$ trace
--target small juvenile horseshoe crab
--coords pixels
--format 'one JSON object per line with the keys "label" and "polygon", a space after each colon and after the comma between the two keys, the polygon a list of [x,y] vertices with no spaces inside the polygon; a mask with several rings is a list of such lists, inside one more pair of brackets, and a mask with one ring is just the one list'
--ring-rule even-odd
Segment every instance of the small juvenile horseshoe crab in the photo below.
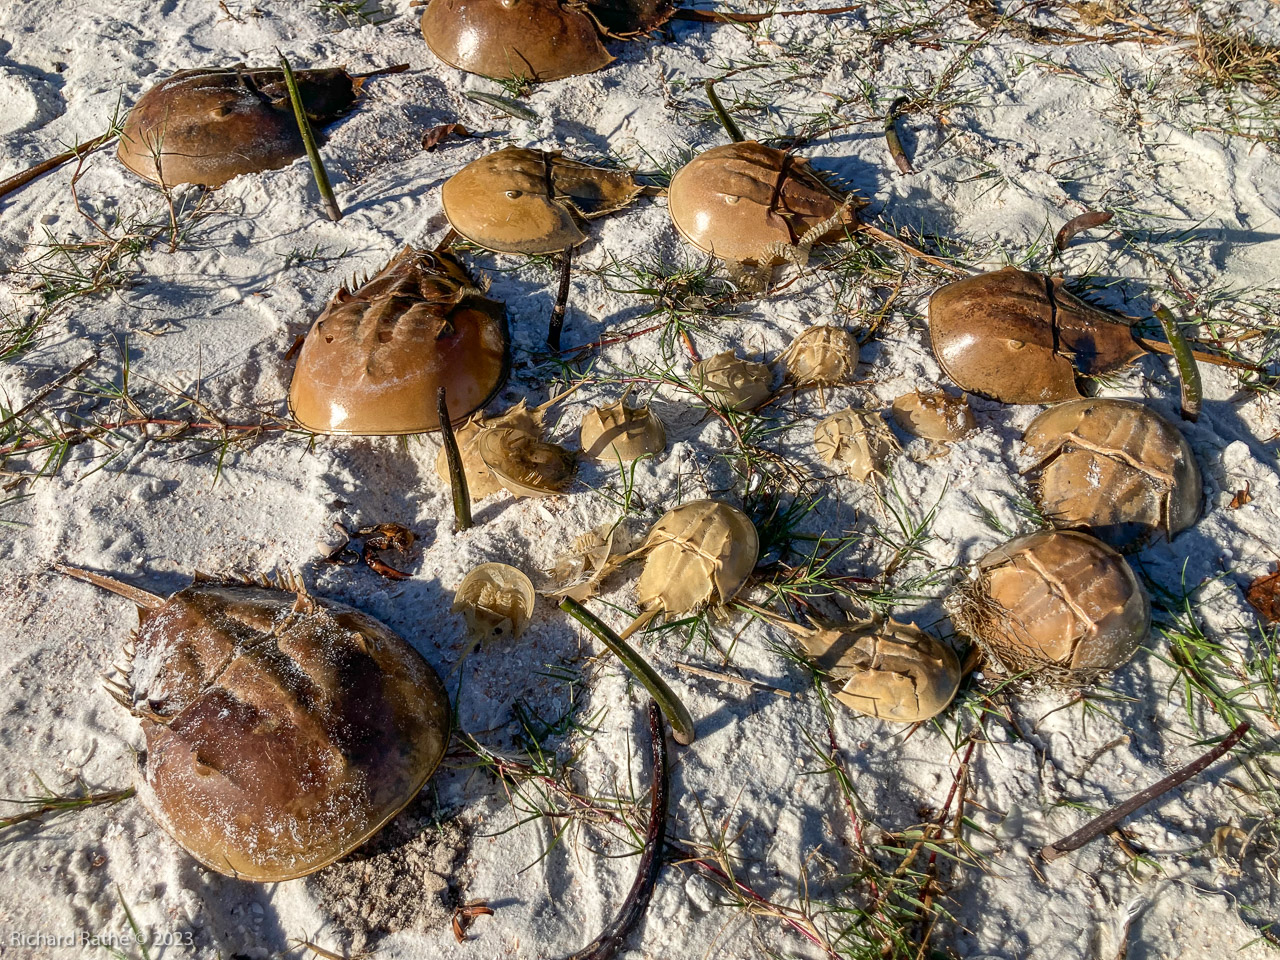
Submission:
{"label": "small juvenile horseshoe crab", "polygon": [[735,507],[713,500],[697,500],[682,505],[664,514],[651,530],[643,545],[631,555],[646,555],[645,564],[637,586],[641,614],[621,635],[624,640],[660,613],[681,614],[711,603],[724,604],[734,597],[746,582],[759,558],[759,541],[757,532],[749,517]]}
{"label": "small juvenile horseshoe crab", "polygon": [[846,474],[856,481],[865,482],[870,476],[883,474],[887,460],[901,449],[881,414],[850,408],[829,416],[816,425],[814,435],[815,450],[825,463],[839,463]]}
{"label": "small juvenile horseshoe crab", "polygon": [[946,393],[914,391],[898,397],[892,405],[892,413],[899,426],[911,435],[938,442],[958,441],[976,428],[976,422],[966,396],[954,397]]}
{"label": "small juvenile horseshoe crab", "polygon": [[668,209],[677,232],[691,245],[724,261],[766,268],[790,260],[803,259],[814,244],[835,242],[845,237],[863,201],[838,194],[813,172],[806,161],[789,153],[749,140],[716,147],[700,153],[673,176],[668,192]]}
{"label": "small juvenile horseshoe crab", "polygon": [[1100,672],[1113,670],[1128,660],[1146,637],[1151,623],[1151,608],[1146,592],[1122,556],[1096,538],[1076,531],[1042,531],[1015,539],[987,553],[978,563],[974,577],[947,600],[955,625],[1010,671],[1033,670],[1048,680],[1086,680]]}
{"label": "small juvenile horseshoe crab", "polygon": [[780,618],[768,618],[798,637],[805,651],[831,682],[835,698],[855,711],[884,720],[905,723],[925,722],[943,711],[954,698],[961,680],[961,666],[955,654],[944,644],[910,624],[889,620],[847,624],[820,624],[810,629]]}
{"label": "small juvenile horseshoe crab", "polygon": [[[943,369],[962,389],[1006,403],[1052,403],[1081,398],[1076,376],[1098,377],[1118,370],[1150,352],[1169,353],[1169,345],[1136,336],[1126,318],[1089,305],[1064,289],[1064,279],[1008,268],[955,281],[938,289],[929,300],[929,326],[933,351]],[[1197,360],[1236,366],[1234,361],[1197,352]]]}
{"label": "small juvenile horseshoe crab", "polygon": [[858,364],[860,349],[856,337],[845,329],[824,325],[811,327],[797,336],[779,358],[786,372],[786,379],[800,387],[813,386],[830,386],[845,382],[851,378]]}
{"label": "small juvenile horseshoe crab", "polygon": [[607,406],[594,408],[583,416],[580,433],[583,455],[594,460],[631,462],[642,456],[661,453],[666,448],[666,434],[662,422],[647,405],[636,407],[626,406],[626,394],[617,401]]}
{"label": "small juvenile horseshoe crab", "polygon": [[[235,67],[182,70],[147,90],[130,111],[121,132],[117,156],[126,167],[143,178],[167,186],[190,182],[215,189],[238,175],[283,167],[306,153],[281,69]],[[308,119],[317,126],[327,125],[347,114],[354,106],[368,77],[405,69],[398,67],[354,76],[339,68],[294,71]]]}
{"label": "small juvenile horseshoe crab", "polygon": [[325,434],[364,435],[397,435],[438,430],[437,389],[445,385],[453,421],[459,422],[494,396],[508,376],[509,342],[504,306],[481,295],[458,262],[445,252],[428,253],[408,246],[381,271],[352,293],[342,286],[306,336],[297,361],[288,400],[290,414],[306,429]]}
{"label": "small juvenile horseshoe crab", "polygon": [[59,565],[60,572],[123,595],[137,604],[140,621],[124,682],[113,684],[112,695],[140,720],[146,741],[140,797],[160,825],[195,859],[219,873],[260,882],[276,882],[310,874],[354,849],[380,829],[416,796],[444,756],[452,725],[448,697],[436,673],[410,645],[377,620],[346,605],[310,596],[296,579],[256,583],[201,578],[167,599],[100,575]]}
{"label": "small juvenile horseshoe crab", "polygon": [[543,497],[553,496],[564,492],[570,484],[576,469],[576,461],[573,453],[555,444],[545,442],[517,428],[509,427],[484,428],[477,437],[476,448],[486,468],[501,485],[514,496]]}
{"label": "small juvenile horseshoe crab", "polygon": [[727,350],[694,364],[690,373],[690,382],[694,389],[725,408],[740,413],[752,411],[767,401],[772,395],[772,373],[766,364],[740,359],[732,350]]}
{"label": "small juvenile horseshoe crab", "polygon": [[601,168],[563,158],[560,154],[511,146],[487,155],[466,165],[444,183],[441,190],[442,206],[452,228],[467,241],[496,253],[536,255],[562,252],[583,242],[588,237],[582,227],[584,221],[618,211],[633,202],[643,189],[628,171]]}
{"label": "small juvenile horseshoe crab", "polygon": [[463,614],[474,649],[491,642],[503,639],[519,639],[531,619],[536,597],[533,586],[527,575],[515,567],[501,563],[483,563],[468,573],[457,588],[452,610]]}
{"label": "small juvenile horseshoe crab", "polygon": [[1170,538],[1195,523],[1202,508],[1202,484],[1198,466],[1188,442],[1173,424],[1142,403],[1118,399],[1084,399],[1053,406],[1032,420],[1023,438],[1038,478],[1034,488],[1043,512],[1056,526],[1082,529],[1118,549],[1137,547],[1160,533]]}
{"label": "small juvenile horseshoe crab", "polygon": [[421,31],[430,49],[439,59],[463,71],[492,78],[546,81],[595,72],[614,60],[604,47],[601,38],[630,39],[655,29],[671,16],[674,8],[663,0],[501,0],[431,0],[421,18]]}

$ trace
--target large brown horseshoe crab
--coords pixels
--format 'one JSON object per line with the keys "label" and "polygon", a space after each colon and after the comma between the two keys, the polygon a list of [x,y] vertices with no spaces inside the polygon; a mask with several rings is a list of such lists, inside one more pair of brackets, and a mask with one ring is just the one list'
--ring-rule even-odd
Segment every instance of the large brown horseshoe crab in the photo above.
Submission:
{"label": "large brown horseshoe crab", "polygon": [[[182,70],[147,90],[130,111],[120,135],[118,155],[124,165],[144,179],[165,185],[191,183],[217,188],[238,175],[284,167],[305,153],[281,69],[235,67]],[[405,68],[399,67],[354,76],[339,68],[294,71],[307,118],[318,127],[331,123],[350,112],[358,99],[367,78]]]}
{"label": "large brown horseshoe crab", "polygon": [[113,695],[140,720],[147,743],[141,767],[143,802],[166,831],[197,860],[220,873],[261,882],[283,881],[316,871],[360,845],[409,803],[434,772],[446,750],[451,724],[448,697],[437,675],[413,648],[379,621],[343,604],[312,597],[296,579],[277,584],[198,579],[167,599],[96,574],[61,566],[58,570],[125,596],[138,605],[140,621],[124,683],[114,684]]}
{"label": "large brown horseshoe crab", "polygon": [[444,252],[428,253],[408,246],[379,273],[352,292],[341,288],[308,332],[299,355],[289,395],[290,414],[306,429],[325,434],[396,435],[438,430],[437,389],[446,386],[452,421],[459,422],[489,401],[507,378],[509,341],[503,305],[484,297],[454,258]]}

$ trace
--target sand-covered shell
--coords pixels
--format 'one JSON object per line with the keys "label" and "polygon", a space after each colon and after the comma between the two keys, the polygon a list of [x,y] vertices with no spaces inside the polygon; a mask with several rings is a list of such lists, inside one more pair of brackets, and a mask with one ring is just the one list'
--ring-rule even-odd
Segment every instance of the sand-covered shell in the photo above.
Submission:
{"label": "sand-covered shell", "polygon": [[516,496],[545,497],[563,493],[572,481],[576,466],[576,461],[573,453],[555,444],[545,442],[516,427],[483,428],[477,439],[477,446],[481,459],[490,472],[506,490]]}
{"label": "sand-covered shell", "polygon": [[836,413],[819,422],[815,427],[814,440],[816,452],[824,462],[839,465],[849,477],[863,483],[872,475],[883,475],[887,460],[901,449],[887,424],[879,413],[849,408]]}
{"label": "sand-covered shell", "polygon": [[733,598],[746,582],[758,560],[759,542],[756,529],[746,514],[729,504],[712,500],[699,500],[684,504],[666,513],[651,530],[641,550],[647,557],[636,589],[641,608],[678,614],[688,612],[708,604],[722,604]]}
{"label": "sand-covered shell", "polygon": [[[122,164],[145,179],[170,186],[187,182],[217,188],[238,175],[284,167],[306,153],[280,69],[232,67],[185,70],[174,74],[146,91],[130,111],[122,129],[117,152]],[[321,127],[345,115],[354,107],[366,78],[354,77],[341,68],[293,71],[310,123]]]}
{"label": "sand-covered shell", "polygon": [[451,418],[456,424],[489,401],[506,379],[509,363],[509,338],[503,305],[484,297],[472,284],[460,264],[446,253],[428,253],[408,246],[381,271],[353,292],[341,288],[308,332],[298,357],[289,395],[289,412],[303,427],[322,434],[395,435],[438,430],[437,389],[445,385]]}
{"label": "sand-covered shell", "polygon": [[933,441],[946,442],[960,439],[976,428],[976,421],[966,396],[957,397],[941,392],[913,391],[896,398],[892,406],[892,413],[899,426],[909,434]]}
{"label": "sand-covered shell", "polygon": [[586,238],[581,221],[618,211],[633,202],[642,190],[629,172],[597,167],[563,158],[560,154],[511,146],[472,161],[445,182],[440,193],[444,210],[452,228],[467,240],[493,252],[532,255],[560,252],[582,243]]}
{"label": "sand-covered shell", "polygon": [[515,567],[503,563],[491,562],[482,564],[469,572],[458,586],[452,611],[462,613],[467,623],[469,637],[476,646],[503,639],[518,639],[527,627],[533,612],[536,596],[533,586],[527,575]]}
{"label": "sand-covered shell", "polygon": [[767,265],[785,261],[785,251],[803,243],[834,242],[844,237],[860,203],[839,195],[813,172],[804,159],[751,140],[711,148],[697,155],[673,176],[668,193],[668,206],[672,221],[682,238],[699,249],[727,261]]}
{"label": "sand-covered shell", "polygon": [[1001,270],[955,281],[938,289],[929,300],[929,325],[933,351],[944,371],[964,390],[1007,403],[1052,403],[1081,398],[1076,376],[1099,376],[1118,370],[1148,352],[1135,339],[1127,319],[1094,307],[1073,296],[1063,286],[1063,280],[1008,267]]}
{"label": "sand-covered shell", "polygon": [[63,570],[138,601],[140,620],[126,681],[114,694],[140,719],[146,741],[140,796],[158,822],[192,856],[215,871],[248,880],[277,882],[311,873],[359,846],[416,796],[442,759],[451,732],[448,696],[435,672],[409,644],[376,619],[346,605],[308,595],[297,582],[282,590],[273,585],[200,579],[166,600],[85,571]]}
{"label": "sand-covered shell", "polygon": [[857,339],[849,330],[823,325],[809,328],[794,339],[780,358],[785,368],[787,381],[800,386],[829,386],[845,382],[852,378],[859,359],[860,349]]}
{"label": "sand-covered shell", "polygon": [[1136,547],[1159,535],[1171,537],[1195,523],[1202,509],[1202,483],[1199,469],[1189,444],[1175,425],[1144,404],[1124,399],[1084,399],[1053,406],[1032,420],[1023,438],[1036,478],[1034,489],[1041,509],[1055,526],[1082,529],[1118,549]]}
{"label": "sand-covered shell", "polygon": [[720,406],[738,412],[748,412],[760,406],[772,396],[772,373],[766,364],[740,359],[732,350],[727,350],[694,364],[690,373],[690,382],[695,390]]}
{"label": "sand-covered shell", "polygon": [[891,620],[847,625],[823,625],[799,635],[806,653],[829,679],[836,699],[854,710],[876,718],[905,723],[923,722],[942,712],[955,697],[961,678],[961,668],[955,653],[943,643],[911,625]]}
{"label": "sand-covered shell", "polygon": [[1151,606],[1145,591],[1126,561],[1115,550],[1095,538],[1076,531],[1043,531],[1020,537],[992,550],[979,561],[974,577],[948,600],[954,623],[1010,671],[1033,670],[1045,679],[1085,679],[1099,672],[1112,670],[1126,662],[1146,638],[1151,624]]}
{"label": "sand-covered shell", "polygon": [[582,4],[555,0],[431,0],[421,16],[421,31],[431,51],[444,62],[470,73],[492,78],[546,81],[595,72],[614,60],[603,45],[597,25]]}
{"label": "sand-covered shell", "polygon": [[593,460],[630,462],[642,456],[661,453],[666,447],[665,427],[648,405],[628,407],[625,396],[612,404],[592,409],[584,415],[580,431],[583,455]]}

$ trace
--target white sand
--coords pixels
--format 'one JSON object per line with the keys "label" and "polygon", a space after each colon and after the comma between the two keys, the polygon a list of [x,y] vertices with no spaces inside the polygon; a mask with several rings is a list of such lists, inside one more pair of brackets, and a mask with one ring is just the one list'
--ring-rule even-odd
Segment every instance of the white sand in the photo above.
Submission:
{"label": "white sand", "polygon": [[[786,133],[847,97],[841,117],[871,119],[809,144],[804,152],[873,199],[866,216],[926,229],[971,247],[971,263],[993,266],[1043,252],[1060,224],[1088,207],[1119,210],[1121,231],[1080,239],[1054,268],[1116,281],[1107,302],[1135,315],[1168,295],[1171,276],[1194,290],[1234,290],[1220,311],[1274,282],[1280,255],[1280,168],[1273,147],[1194,129],[1220,124],[1185,83],[1186,58],[1169,47],[1037,46],[1006,36],[982,47],[950,91],[964,103],[906,121],[915,175],[896,174],[875,116],[909,83],[926,92],[978,33],[958,5],[916,5],[851,16],[778,18],[753,31],[676,22],[660,42],[612,46],[620,60],[598,74],[539,86],[524,101],[541,120],[518,121],[460,95],[497,86],[442,65],[425,48],[406,0],[387,3],[388,23],[347,28],[299,0],[227,0],[171,0],[160,3],[13,1],[0,6],[0,176],[102,132],[114,109],[173,71],[198,65],[273,64],[277,46],[298,66],[341,64],[355,71],[408,61],[409,73],[373,80],[361,109],[332,128],[324,151],[345,219],[323,220],[307,164],[237,179],[215,193],[180,250],[149,249],[131,286],[61,307],[31,351],[0,365],[0,404],[16,410],[63,371],[96,353],[87,381],[119,384],[125,349],[137,402],[150,416],[187,418],[178,390],[234,423],[281,415],[292,366],[283,353],[347,276],[377,270],[407,242],[429,245],[444,232],[437,187],[450,173],[503,142],[635,161],[726,141],[704,113],[701,81],[724,65],[771,62],[752,82],[769,109],[742,117],[749,134]],[[596,732],[552,743],[580,751],[574,783],[590,793],[645,789],[644,692],[546,601],[522,641],[455,663],[464,645],[462,620],[448,612],[454,586],[479,561],[508,560],[539,576],[573,536],[618,516],[616,469],[585,465],[570,496],[540,502],[496,496],[476,505],[479,527],[453,535],[448,496],[433,474],[437,440],[269,438],[225,454],[201,439],[164,444],[123,429],[105,443],[76,445],[53,476],[17,484],[0,510],[0,797],[75,787],[118,788],[132,782],[139,727],[100,687],[133,623],[129,603],[48,572],[58,558],[170,593],[193,571],[298,569],[317,592],[360,606],[406,636],[457,691],[460,726],[495,750],[515,749],[517,703],[550,720],[570,708]],[[983,866],[943,866],[945,911],[932,942],[960,957],[1114,957],[1125,906],[1142,899],[1129,957],[1264,956],[1257,928],[1275,918],[1274,841],[1264,825],[1242,863],[1236,837],[1219,857],[1211,845],[1221,826],[1249,831],[1271,815],[1241,767],[1221,764],[1128,825],[1155,865],[1132,866],[1109,839],[1045,868],[1029,861],[1035,849],[1084,823],[1087,813],[1125,798],[1201,752],[1160,632],[1081,709],[1070,690],[1019,691],[1007,700],[1016,727],[993,715],[974,754],[967,836]],[[313,880],[258,887],[212,874],[184,855],[135,800],[0,834],[0,957],[73,956],[74,949],[12,946],[12,935],[124,934],[123,898],[145,929],[195,941],[153,956],[277,956],[301,939],[344,951],[355,913],[387,909],[374,895],[326,900]],[[812,692],[791,701],[685,676],[670,665],[679,658],[717,667],[715,651],[670,633],[641,644],[698,719],[698,743],[673,750],[671,835],[700,842],[727,833],[744,883],[784,904],[863,904],[863,891],[841,892],[854,868],[847,813],[814,745],[826,745],[824,717]],[[460,948],[447,928],[403,930],[378,942],[378,957],[556,957],[577,950],[611,918],[635,873],[626,842],[574,826],[557,845],[551,820],[522,825],[489,775],[452,768],[434,778],[438,815],[470,839],[453,894],[496,906]],[[1205,369],[1205,415],[1185,429],[1205,473],[1206,515],[1194,529],[1135,558],[1148,580],[1172,591],[1201,588],[1195,615],[1208,636],[1239,647],[1257,622],[1238,587],[1271,568],[1280,518],[1274,450],[1280,415],[1272,395],[1236,392],[1234,376]],[[894,476],[917,517],[938,505],[926,558],[900,571],[897,582],[970,562],[1004,538],[982,519],[979,502],[1010,529],[1029,529],[1007,499],[1023,490],[1015,442],[1037,409],[974,400],[980,430],[942,453],[911,443]],[[873,843],[938,815],[978,708],[974,695],[916,733],[841,711],[835,729]],[[627,957],[821,955],[771,918],[748,918],[703,878],[669,866]],[[701,263],[674,235],[662,200],[648,201],[597,225],[579,254],[566,345],[637,327],[647,299],[610,291],[589,271],[615,259]],[[671,440],[667,454],[636,469],[638,529],[681,500],[711,492],[738,501],[727,430],[667,388],[654,398]],[[821,270],[693,335],[705,357],[727,346],[771,357],[810,322],[865,326],[889,291],[851,286],[837,303]],[[849,387],[828,391],[827,406],[885,407],[902,391],[943,383],[921,315],[930,286],[907,286]],[[552,270],[513,258],[465,254],[508,305],[516,349],[516,373],[494,408],[550,392],[531,370],[555,293]],[[0,265],[14,271],[49,240],[93,230],[74,207],[66,168],[0,202]],[[422,535],[407,583],[316,562],[336,518],[352,525],[396,520]],[[102,151],[87,163],[78,191],[100,217],[162,217],[163,199]],[[739,618],[715,628],[741,673],[803,694],[809,675],[776,651],[782,634]],[[832,479],[829,498],[802,525],[810,533],[893,528],[868,488]],[[1148,357],[1106,386],[1106,395],[1144,397],[1176,420],[1178,384],[1169,360]],[[783,432],[761,442],[821,474],[810,445],[816,395],[778,405]],[[893,612],[944,637],[951,633],[939,601],[964,571],[955,568]],[[934,44],[872,46],[865,32],[939,14]],[[662,361],[654,333],[603,352],[600,375]],[[63,418],[117,419],[117,406],[61,390],[39,407]],[[573,397],[553,435],[573,446],[582,411],[621,392],[605,383]],[[500,138],[420,151],[426,129],[453,120]],[[869,538],[845,556],[842,573],[876,577],[893,551]],[[0,308],[29,316],[31,275],[0,279]],[[1276,5],[1252,0],[1232,21],[1277,24]],[[633,609],[632,573],[611,580],[603,599]],[[410,865],[401,896],[435,896],[432,879]],[[1191,715],[1213,736],[1227,728],[1193,697]],[[1227,504],[1247,481],[1254,501],[1235,511]],[[290,265],[293,250],[327,259]],[[5,464],[29,473],[43,458]]]}

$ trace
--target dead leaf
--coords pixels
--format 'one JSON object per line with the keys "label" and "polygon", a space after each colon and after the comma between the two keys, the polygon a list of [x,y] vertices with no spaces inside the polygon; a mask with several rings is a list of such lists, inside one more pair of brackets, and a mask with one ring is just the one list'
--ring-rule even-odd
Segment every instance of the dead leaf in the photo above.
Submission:
{"label": "dead leaf", "polygon": [[1280,564],[1275,572],[1257,577],[1246,589],[1246,598],[1249,603],[1269,625],[1280,622]]}
{"label": "dead leaf", "polygon": [[1250,492],[1251,488],[1250,482],[1246,480],[1244,488],[1236,492],[1229,504],[1229,509],[1236,510],[1249,503],[1253,500]]}
{"label": "dead leaf", "polygon": [[433,151],[446,140],[452,138],[465,139],[474,137],[462,124],[456,123],[438,125],[432,128],[423,136],[422,145],[424,151]]}

